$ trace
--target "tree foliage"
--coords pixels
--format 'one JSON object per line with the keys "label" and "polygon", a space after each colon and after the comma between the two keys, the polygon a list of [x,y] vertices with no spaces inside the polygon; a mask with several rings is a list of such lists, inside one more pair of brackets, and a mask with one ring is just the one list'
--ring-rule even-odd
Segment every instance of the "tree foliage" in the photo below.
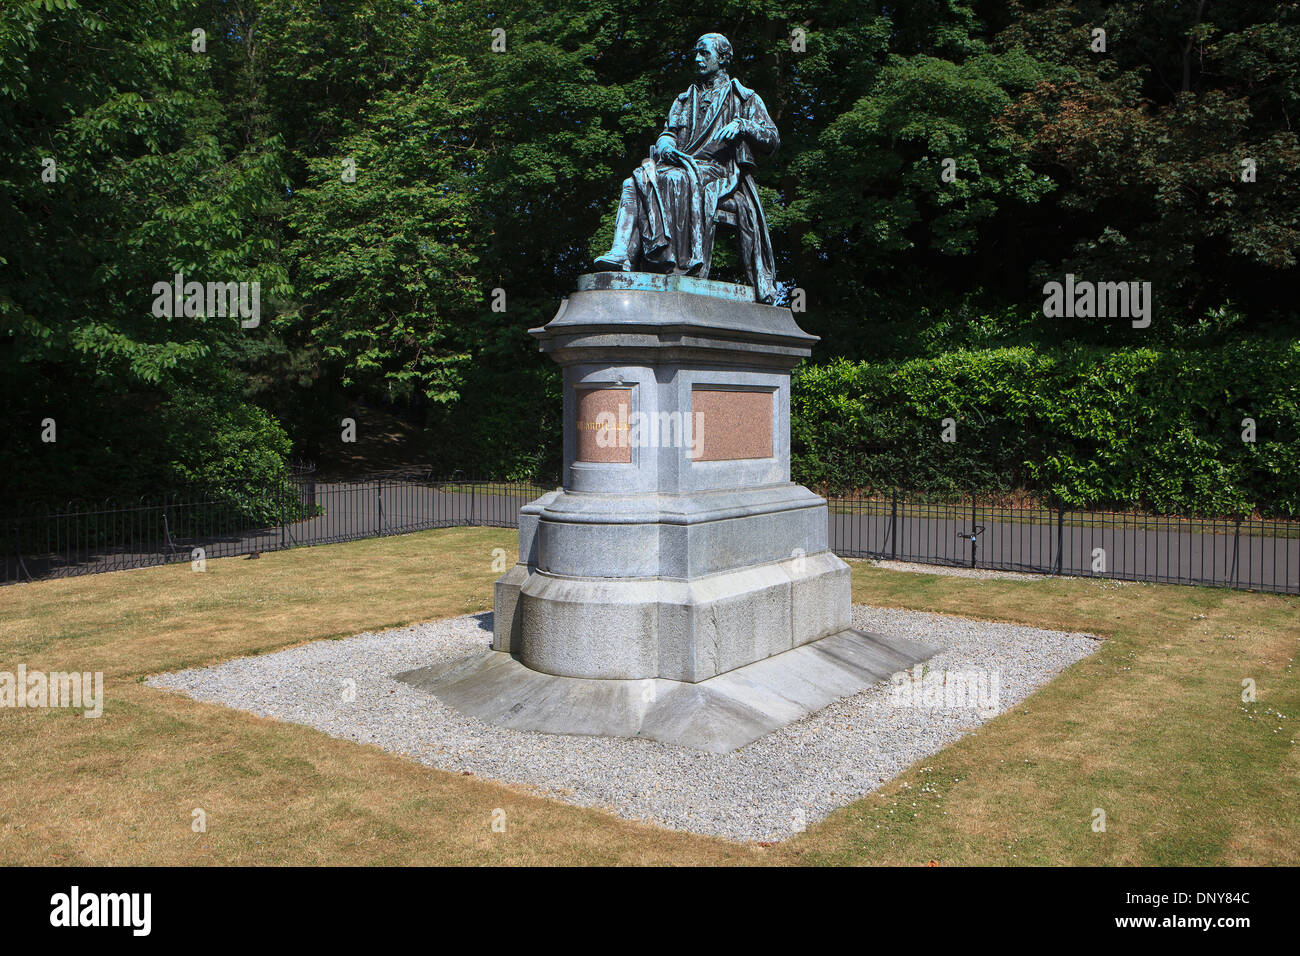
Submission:
{"label": "tree foliage", "polygon": [[[726,32],[738,52],[732,72],[761,93],[782,133],[782,148],[758,170],[782,283],[805,291],[804,327],[824,337],[817,358],[897,369],[921,360],[931,375],[960,374],[944,354],[1060,355],[1085,348],[1095,365],[1129,369],[1158,354],[1163,375],[1213,349],[1280,348],[1297,333],[1289,289],[1297,278],[1300,5],[1168,0],[919,0],[905,5],[856,0],[630,4],[608,0],[134,0],[23,0],[0,10],[0,370],[5,382],[6,494],[69,496],[194,481],[228,485],[282,468],[288,449],[311,457],[338,455],[339,419],[356,399],[378,401],[431,429],[444,453],[434,469],[519,476],[558,464],[559,372],[538,354],[526,330],[544,323],[610,237],[617,187],[654,140],[672,97],[689,83],[691,42],[702,32]],[[1045,320],[1041,285],[1068,272],[1096,280],[1153,282],[1156,319],[1147,331],[1110,320]],[[154,317],[151,287],[179,272],[198,280],[261,282],[263,321],[251,330],[224,316]],[[1155,484],[1108,485],[1086,469],[1056,467],[1081,446],[1015,445],[1015,482],[1196,503]],[[885,436],[927,407],[919,377],[900,422],[884,403],[873,411]],[[1013,478],[954,464],[935,480],[1004,482]],[[1262,472],[1249,472],[1241,494],[1281,502]],[[720,278],[740,278],[725,232],[717,259]],[[1048,396],[1066,420],[1077,392]],[[39,440],[44,418],[58,421],[58,442]],[[1195,446],[1221,464],[1239,452]],[[57,181],[43,181],[44,159],[56,161]]]}

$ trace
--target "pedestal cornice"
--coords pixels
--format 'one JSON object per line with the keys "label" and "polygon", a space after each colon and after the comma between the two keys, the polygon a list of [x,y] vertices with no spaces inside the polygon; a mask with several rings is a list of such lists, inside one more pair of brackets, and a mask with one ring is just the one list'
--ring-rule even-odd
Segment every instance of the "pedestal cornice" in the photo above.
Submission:
{"label": "pedestal cornice", "polygon": [[818,338],[800,329],[789,309],[756,303],[750,298],[741,298],[739,289],[749,296],[749,287],[686,277],[635,273],[599,273],[580,277],[578,290],[563,301],[555,317],[547,325],[529,331],[539,342],[540,350],[562,365],[590,363],[615,352],[630,362],[658,365],[669,363],[760,367],[787,370],[809,355]]}

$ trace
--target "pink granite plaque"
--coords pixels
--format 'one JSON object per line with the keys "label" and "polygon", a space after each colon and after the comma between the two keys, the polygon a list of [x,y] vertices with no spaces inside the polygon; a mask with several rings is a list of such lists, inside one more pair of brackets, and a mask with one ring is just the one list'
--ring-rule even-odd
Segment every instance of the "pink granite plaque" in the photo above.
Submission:
{"label": "pink granite plaque", "polygon": [[583,462],[612,463],[630,463],[632,459],[629,438],[629,420],[631,412],[631,388],[581,388],[576,391],[577,416],[576,460]]}
{"label": "pink granite plaque", "polygon": [[771,391],[750,391],[697,387],[692,392],[693,418],[696,440],[701,446],[696,461],[715,461],[769,458],[773,456],[773,396]]}

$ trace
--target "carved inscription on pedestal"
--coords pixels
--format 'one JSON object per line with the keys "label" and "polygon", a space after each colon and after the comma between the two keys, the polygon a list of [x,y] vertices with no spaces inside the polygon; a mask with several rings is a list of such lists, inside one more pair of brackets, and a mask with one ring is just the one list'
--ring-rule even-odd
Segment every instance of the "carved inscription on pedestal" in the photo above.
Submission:
{"label": "carved inscription on pedestal", "polygon": [[576,393],[576,460],[582,462],[609,463],[630,463],[632,459],[628,432],[631,413],[632,388],[620,387],[579,388]]}

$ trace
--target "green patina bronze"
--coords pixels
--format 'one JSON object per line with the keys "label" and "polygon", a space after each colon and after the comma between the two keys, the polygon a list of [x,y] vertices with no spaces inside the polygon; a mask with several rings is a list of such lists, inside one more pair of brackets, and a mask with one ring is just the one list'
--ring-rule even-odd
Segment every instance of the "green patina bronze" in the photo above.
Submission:
{"label": "green patina bronze", "polygon": [[589,291],[606,289],[636,291],[677,291],[737,301],[754,301],[754,290],[748,286],[732,283],[671,274],[650,274],[642,272],[604,272],[578,277],[577,291]]}
{"label": "green patina bronze", "polygon": [[644,271],[708,279],[717,225],[722,221],[736,228],[745,270],[758,302],[773,303],[777,293],[771,240],[753,174],[758,156],[771,154],[779,144],[779,135],[760,96],[727,74],[733,47],[724,36],[712,33],[700,37],[694,49],[699,79],[673,101],[666,124],[648,156],[623,184],[612,248],[594,262],[604,269],[623,272]]}

